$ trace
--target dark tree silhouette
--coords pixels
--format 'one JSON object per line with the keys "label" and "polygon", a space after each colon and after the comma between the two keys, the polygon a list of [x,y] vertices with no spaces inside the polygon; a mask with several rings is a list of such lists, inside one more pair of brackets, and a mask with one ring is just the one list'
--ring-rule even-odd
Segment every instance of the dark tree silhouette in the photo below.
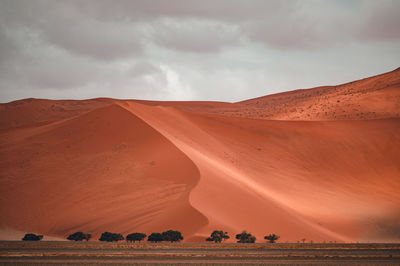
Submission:
{"label": "dark tree silhouette", "polygon": [[270,243],[276,243],[274,242],[280,238],[281,237],[275,234],[271,234],[269,235],[264,237],[264,239],[268,240]]}
{"label": "dark tree silhouette", "polygon": [[85,240],[88,241],[91,239],[91,234],[85,234],[82,232],[76,232],[72,234],[67,237],[68,240],[79,241]]}
{"label": "dark tree silhouette", "polygon": [[124,237],[120,234],[116,233],[104,232],[99,239],[101,241],[114,242],[114,241],[116,242],[120,240],[124,240]]}
{"label": "dark tree silhouette", "polygon": [[245,231],[244,231],[241,233],[236,235],[236,239],[238,239],[237,243],[255,243],[256,239],[256,237]]}
{"label": "dark tree silhouette", "polygon": [[182,236],[181,232],[172,230],[169,230],[162,233],[162,239],[163,241],[178,242],[182,240],[183,240],[183,236]]}
{"label": "dark tree silhouette", "polygon": [[25,235],[22,239],[24,241],[40,241],[43,237],[42,235],[38,235],[30,233],[26,234]]}
{"label": "dark tree silhouette", "polygon": [[151,242],[159,242],[163,241],[163,238],[161,233],[153,233],[148,236],[148,241]]}
{"label": "dark tree silhouette", "polygon": [[212,241],[216,243],[221,243],[221,241],[231,238],[228,235],[228,233],[223,231],[214,230],[211,234],[210,237],[206,238],[206,241]]}
{"label": "dark tree silhouette", "polygon": [[92,235],[90,234],[86,234],[85,240],[88,241],[92,238]]}
{"label": "dark tree silhouette", "polygon": [[146,236],[146,234],[142,233],[133,233],[126,236],[126,241],[128,242],[132,242],[132,241],[134,242],[139,241],[139,242],[143,240]]}

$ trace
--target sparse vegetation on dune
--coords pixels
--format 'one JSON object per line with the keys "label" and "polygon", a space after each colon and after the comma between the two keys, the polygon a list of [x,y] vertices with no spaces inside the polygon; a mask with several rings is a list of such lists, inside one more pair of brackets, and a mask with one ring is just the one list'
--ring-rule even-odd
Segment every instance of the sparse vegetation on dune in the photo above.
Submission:
{"label": "sparse vegetation on dune", "polygon": [[216,230],[211,233],[210,237],[206,238],[206,241],[218,243],[222,243],[220,242],[226,240],[230,238],[227,232],[225,232],[221,230]]}
{"label": "sparse vegetation on dune", "polygon": [[179,241],[183,240],[183,236],[182,236],[181,232],[172,230],[169,230],[162,233],[162,237],[163,241],[175,242],[179,242]]}
{"label": "sparse vegetation on dune", "polygon": [[124,237],[122,235],[118,233],[104,232],[99,239],[101,241],[112,242],[116,242],[122,240],[124,240]]}
{"label": "sparse vegetation on dune", "polygon": [[238,240],[237,243],[255,243],[256,239],[257,238],[250,233],[246,233],[248,232],[244,231],[241,233],[236,235],[236,239]]}
{"label": "sparse vegetation on dune", "polygon": [[147,241],[156,243],[159,242],[163,241],[163,238],[161,233],[151,233],[148,237]]}
{"label": "sparse vegetation on dune", "polygon": [[271,234],[266,236],[263,238],[267,240],[271,243],[275,243],[275,241],[276,241],[281,237],[275,234]]}
{"label": "sparse vegetation on dune", "polygon": [[37,235],[32,233],[28,233],[21,239],[24,241],[40,241],[43,237],[43,235]]}
{"label": "sparse vegetation on dune", "polygon": [[129,242],[134,242],[138,241],[139,242],[143,240],[146,236],[146,234],[142,233],[131,233],[133,234],[128,234],[126,237],[126,241]]}
{"label": "sparse vegetation on dune", "polygon": [[76,232],[72,234],[67,237],[68,240],[75,241],[80,241],[84,240],[89,241],[91,239],[92,235],[90,234],[85,234],[82,232]]}

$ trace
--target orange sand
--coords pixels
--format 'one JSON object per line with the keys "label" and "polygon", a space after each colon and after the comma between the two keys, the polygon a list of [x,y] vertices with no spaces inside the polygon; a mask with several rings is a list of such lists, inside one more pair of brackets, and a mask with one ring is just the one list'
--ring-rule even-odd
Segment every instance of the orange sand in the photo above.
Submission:
{"label": "orange sand", "polygon": [[54,237],[64,237],[75,231],[90,232],[97,238],[104,230],[126,234],[137,231],[148,233],[172,229],[182,230],[186,241],[202,241],[212,230],[222,228],[232,235],[246,229],[262,241],[265,234],[275,233],[281,236],[280,241],[297,241],[303,238],[315,241],[400,241],[400,71],[396,71],[334,87],[322,87],[267,96],[238,103],[204,102],[163,102],[128,100],[98,99],[79,101],[58,101],[27,99],[0,105],[0,230],[0,238],[6,239],[6,229],[24,232],[35,232]]}

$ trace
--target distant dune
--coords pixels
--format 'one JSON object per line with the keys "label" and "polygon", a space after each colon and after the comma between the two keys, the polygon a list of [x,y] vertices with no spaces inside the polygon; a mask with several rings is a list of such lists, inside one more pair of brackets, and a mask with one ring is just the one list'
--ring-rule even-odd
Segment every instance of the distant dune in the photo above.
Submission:
{"label": "distant dune", "polygon": [[261,242],[266,234],[275,233],[281,236],[280,241],[298,241],[303,238],[317,242],[327,241],[400,242],[400,69],[391,72],[337,86],[328,86],[282,93],[235,103],[211,102],[162,102],[100,98],[88,100],[56,100],[26,99],[0,105],[0,239],[19,239],[18,232],[34,232],[53,237],[64,237],[76,231],[90,232],[97,238],[104,231],[123,233],[140,232],[150,233],[173,229],[182,230],[186,241],[200,242],[215,229],[224,229],[232,235],[243,230],[251,231]]}

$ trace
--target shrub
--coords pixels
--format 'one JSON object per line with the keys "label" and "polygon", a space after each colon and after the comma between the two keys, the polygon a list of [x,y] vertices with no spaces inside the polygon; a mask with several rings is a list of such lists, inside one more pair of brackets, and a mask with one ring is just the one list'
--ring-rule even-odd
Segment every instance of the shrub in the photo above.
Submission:
{"label": "shrub", "polygon": [[163,241],[163,238],[161,233],[153,233],[148,236],[148,241],[153,242],[158,242]]}
{"label": "shrub", "polygon": [[229,239],[228,233],[223,231],[214,230],[211,234],[210,237],[206,238],[206,241],[212,241],[216,243],[222,243],[220,242],[226,239]]}
{"label": "shrub", "polygon": [[276,243],[274,242],[280,238],[280,236],[274,234],[270,234],[270,235],[264,237],[264,239],[268,240],[270,243]]}
{"label": "shrub", "polygon": [[104,232],[99,239],[101,241],[114,242],[114,241],[116,242],[120,240],[124,240],[124,237],[120,234],[116,233]]}
{"label": "shrub", "polygon": [[79,241],[80,241],[84,240],[89,241],[91,237],[91,234],[85,234],[82,232],[76,232],[72,234],[67,237],[68,240]]}
{"label": "shrub", "polygon": [[245,231],[244,231],[241,233],[236,235],[236,239],[238,239],[237,243],[255,243],[256,239],[256,237]]}
{"label": "shrub", "polygon": [[128,242],[132,242],[132,241],[134,242],[139,241],[139,242],[143,240],[146,236],[146,234],[140,233],[133,233],[126,236],[126,241]]}
{"label": "shrub", "polygon": [[38,235],[30,233],[26,234],[25,235],[22,239],[24,241],[40,241],[43,237],[43,235]]}
{"label": "shrub", "polygon": [[183,236],[182,236],[181,232],[172,230],[169,230],[162,233],[162,239],[163,241],[178,242],[182,240],[183,240]]}

